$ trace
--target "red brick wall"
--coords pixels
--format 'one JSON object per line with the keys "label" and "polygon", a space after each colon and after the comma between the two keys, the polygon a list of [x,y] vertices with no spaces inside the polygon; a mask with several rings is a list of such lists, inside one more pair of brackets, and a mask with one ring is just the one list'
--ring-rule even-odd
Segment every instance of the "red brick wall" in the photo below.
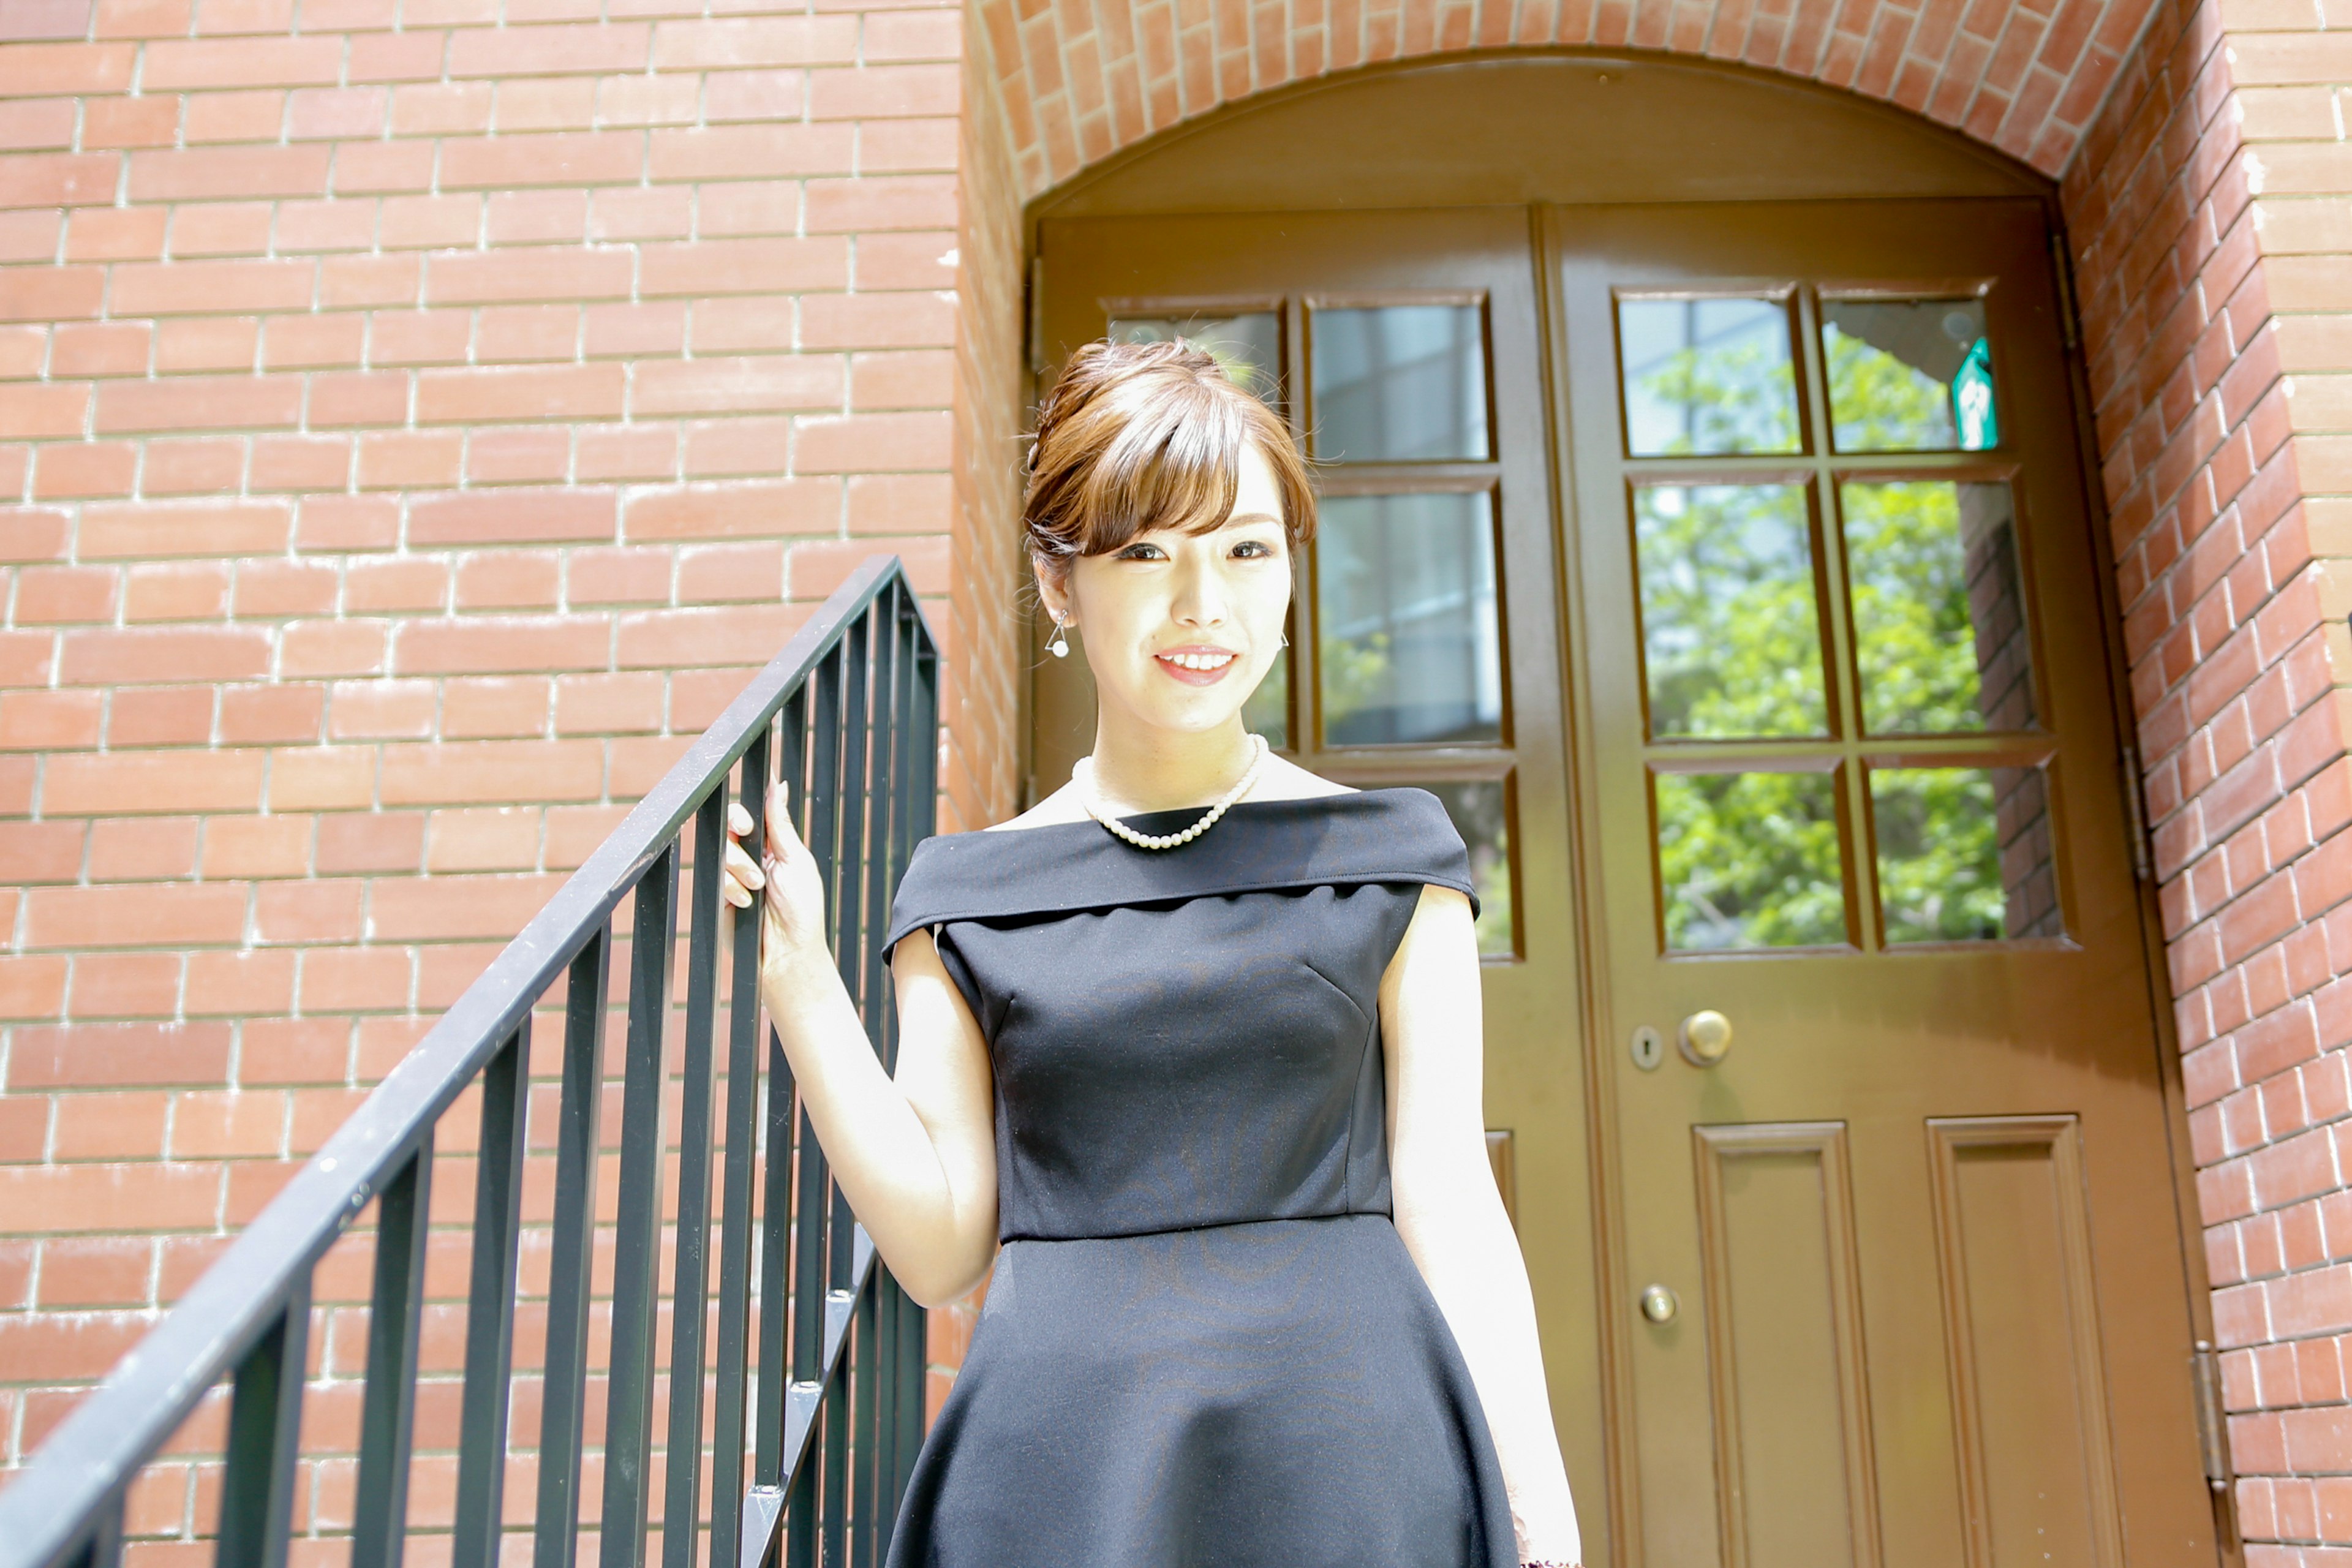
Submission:
{"label": "red brick wall", "polygon": [[2343,1142],[2352,1095],[2352,773],[2347,759],[2343,687],[2352,674],[2344,558],[2352,552],[2352,403],[2343,372],[2352,366],[2352,166],[2342,113],[2352,73],[2352,13],[2317,0],[2165,0],[2064,182],[2162,900],[2236,1468],[2240,1512],[2252,1563],[2340,1561],[2309,1547],[2352,1545],[2352,1149]]}
{"label": "red brick wall", "polygon": [[[961,15],[937,3],[718,4],[669,0],[0,0],[0,1467],[15,1462],[176,1295],[856,562],[877,549],[906,556],[948,652],[951,817],[985,820],[1012,804],[1007,631],[950,601],[950,564],[1001,557],[1002,495],[957,448],[1001,433],[954,426],[959,384],[1003,379],[1003,333],[959,358]],[[1002,298],[1003,266],[960,268]]]}
{"label": "red brick wall", "polygon": [[[854,560],[877,544],[909,556],[949,653],[943,824],[971,826],[1013,805],[1020,657],[1013,501],[1021,390],[1019,196],[1175,117],[1348,60],[1545,37],[1651,45],[1770,65],[1901,103],[2062,168],[2126,627],[2248,1535],[2266,1563],[2315,1542],[2352,1546],[2352,1444],[2342,1338],[2352,1326],[2352,1166],[2334,1131],[2352,1105],[2352,776],[2336,690],[2352,668],[2337,561],[2352,551],[2352,172],[2343,130],[2352,76],[2345,0],[2105,0],[2026,8],[1518,5],[982,5],[987,38],[940,5],[723,8],[688,0],[4,0],[1,7],[0,310],[0,1464],[11,1463],[181,1289]],[[951,1364],[969,1321],[947,1313],[934,1352]]]}
{"label": "red brick wall", "polygon": [[2157,0],[976,0],[997,68],[1024,195],[1034,195],[1143,137],[1256,92],[1367,64],[1475,49],[1568,46],[1667,51],[1771,69],[1894,104],[1966,132],[2054,176],[2065,167]]}

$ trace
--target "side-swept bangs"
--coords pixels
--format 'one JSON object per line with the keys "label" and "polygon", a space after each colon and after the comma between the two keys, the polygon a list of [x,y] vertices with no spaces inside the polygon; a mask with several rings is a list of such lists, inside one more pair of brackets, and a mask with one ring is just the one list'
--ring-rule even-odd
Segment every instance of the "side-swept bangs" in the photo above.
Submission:
{"label": "side-swept bangs", "polygon": [[1076,556],[1113,553],[1146,530],[1172,528],[1202,533],[1223,525],[1234,507],[1243,450],[1254,443],[1265,457],[1281,492],[1285,534],[1294,552],[1314,534],[1316,513],[1312,480],[1286,426],[1260,399],[1234,383],[1213,356],[1182,341],[1126,345],[1105,340],[1079,349],[1043,405],[1028,458],[1024,519],[1032,552],[1050,570],[1062,573]]}

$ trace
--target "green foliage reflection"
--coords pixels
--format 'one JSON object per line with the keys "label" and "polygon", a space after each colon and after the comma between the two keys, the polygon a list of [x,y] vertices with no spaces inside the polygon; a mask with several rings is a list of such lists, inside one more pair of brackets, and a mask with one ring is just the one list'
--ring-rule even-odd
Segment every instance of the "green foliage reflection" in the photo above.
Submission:
{"label": "green foliage reflection", "polygon": [[1791,486],[1698,486],[1646,488],[1635,495],[1635,522],[1651,731],[1654,736],[1725,738],[1825,733],[1826,721],[1811,534],[1803,489]]}
{"label": "green foliage reflection", "polygon": [[1659,851],[1668,949],[1687,951],[1834,944],[1847,941],[1834,774],[1748,772],[1745,773],[1661,773],[1655,776]]}
{"label": "green foliage reflection", "polygon": [[[1829,727],[1810,526],[1801,487],[1728,484],[1650,487],[1635,492],[1634,519],[1650,732],[1655,740],[1826,736]],[[2010,498],[2002,484],[1907,480],[1843,484],[1839,493],[1864,724],[1874,734],[1950,733],[2030,728],[2032,706]],[[1667,948],[1675,952],[1835,945],[1848,942],[1836,777],[1832,773],[1673,773],[1653,778]],[[1872,769],[1873,865],[1890,944],[2055,934],[2054,900],[2047,893],[2047,811],[2037,772],[1961,767]],[[1676,409],[1682,434],[1667,446],[1683,454],[1759,448],[1781,439],[1782,402],[1767,351],[1755,344],[1727,343],[1661,356],[1628,392],[1629,406]],[[1824,342],[1841,450],[1958,446],[1950,385],[1832,324]],[[2004,882],[2003,831],[2014,841],[2013,888]]]}
{"label": "green foliage reflection", "polygon": [[1637,456],[1705,455],[1740,452],[1795,452],[1800,447],[1786,308],[1778,301],[1753,299],[1631,300],[1620,304],[1621,348],[1625,376],[1630,450]]}
{"label": "green foliage reflection", "polygon": [[2003,936],[2007,895],[2002,883],[1991,773],[1974,768],[1880,768],[1869,774],[1885,940],[1891,943],[1999,939]]}
{"label": "green foliage reflection", "polygon": [[[1846,484],[1841,489],[1865,726],[1874,733],[1966,731],[1984,729],[1979,642],[1969,595],[1969,563],[1961,536],[1960,487],[1947,480]],[[2005,550],[2009,537],[2004,530],[1996,545]]]}

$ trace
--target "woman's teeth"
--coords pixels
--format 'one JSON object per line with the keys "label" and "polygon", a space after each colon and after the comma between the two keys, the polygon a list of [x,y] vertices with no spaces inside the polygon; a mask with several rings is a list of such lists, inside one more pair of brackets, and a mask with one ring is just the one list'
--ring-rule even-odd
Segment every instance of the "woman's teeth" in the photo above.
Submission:
{"label": "woman's teeth", "polygon": [[1229,653],[1213,654],[1169,654],[1158,656],[1168,662],[1183,668],[1204,671],[1221,668],[1232,661],[1234,656]]}

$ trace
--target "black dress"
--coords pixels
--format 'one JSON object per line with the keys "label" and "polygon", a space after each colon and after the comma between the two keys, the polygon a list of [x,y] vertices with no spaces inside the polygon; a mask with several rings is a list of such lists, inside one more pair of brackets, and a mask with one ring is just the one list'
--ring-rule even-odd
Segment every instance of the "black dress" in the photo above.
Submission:
{"label": "black dress", "polygon": [[[983,1032],[993,1061],[1001,1252],[962,1369],[918,1458],[887,1557],[898,1568],[1517,1568],[1516,1541],[1489,1429],[1457,1343],[1392,1224],[1377,988],[1427,882],[1472,892],[1465,847],[1435,796],[1412,788],[1242,805],[1193,843],[1160,853],[1130,847],[1092,822],[929,838],[917,848],[896,899],[888,942],[925,926]],[[1182,810],[1129,819],[1147,833],[1178,831],[1199,815]]]}

